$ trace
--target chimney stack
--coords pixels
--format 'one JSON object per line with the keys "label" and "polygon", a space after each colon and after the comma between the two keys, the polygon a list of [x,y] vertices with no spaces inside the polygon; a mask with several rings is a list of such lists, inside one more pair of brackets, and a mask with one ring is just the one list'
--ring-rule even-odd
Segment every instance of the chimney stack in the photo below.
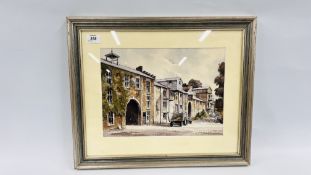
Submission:
{"label": "chimney stack", "polygon": [[143,66],[139,66],[135,69],[138,71],[142,72],[143,70]]}

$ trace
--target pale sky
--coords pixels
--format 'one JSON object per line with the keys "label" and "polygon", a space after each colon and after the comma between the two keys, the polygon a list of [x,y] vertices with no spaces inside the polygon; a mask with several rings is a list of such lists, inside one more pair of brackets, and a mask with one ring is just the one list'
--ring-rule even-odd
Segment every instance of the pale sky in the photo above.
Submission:
{"label": "pale sky", "polygon": [[[210,86],[213,90],[217,87],[214,83],[215,77],[219,74],[217,70],[218,68],[218,64],[225,60],[225,48],[184,49],[134,49],[113,49],[113,52],[120,56],[119,60],[119,64],[121,64],[135,69],[135,68],[139,66],[143,66],[143,70],[155,75],[157,80],[158,79],[173,77],[180,76],[185,84],[192,78],[202,81],[203,86]],[[111,49],[104,49],[104,47],[101,51],[101,58],[104,58],[104,55],[111,52]],[[181,60],[183,61],[181,65]]]}

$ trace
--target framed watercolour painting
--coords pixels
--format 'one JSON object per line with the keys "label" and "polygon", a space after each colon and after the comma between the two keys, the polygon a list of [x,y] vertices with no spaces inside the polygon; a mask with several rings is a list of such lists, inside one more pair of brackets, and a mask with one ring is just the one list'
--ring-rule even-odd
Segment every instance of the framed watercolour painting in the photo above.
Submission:
{"label": "framed watercolour painting", "polygon": [[134,17],[130,18],[120,17],[67,17],[68,29],[69,67],[70,75],[75,168],[80,169],[170,167],[203,166],[226,166],[249,165],[250,161],[250,150],[255,44],[256,17]]}

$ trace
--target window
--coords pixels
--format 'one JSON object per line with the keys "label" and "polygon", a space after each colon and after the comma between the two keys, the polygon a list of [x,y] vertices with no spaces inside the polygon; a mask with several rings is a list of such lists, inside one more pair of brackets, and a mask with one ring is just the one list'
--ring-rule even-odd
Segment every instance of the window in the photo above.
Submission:
{"label": "window", "polygon": [[136,89],[140,89],[140,77],[136,77],[135,81],[135,85]]}
{"label": "window", "polygon": [[167,92],[165,88],[163,91],[163,96],[164,98],[167,97]]}
{"label": "window", "polygon": [[150,86],[150,81],[148,79],[146,82],[146,90],[147,94],[150,94],[151,89]]}
{"label": "window", "polygon": [[107,82],[110,86],[112,83],[112,74],[110,70],[108,69],[106,69],[106,76]]}
{"label": "window", "polygon": [[112,89],[110,88],[109,87],[107,97],[107,101],[110,103],[112,103]]}
{"label": "window", "polygon": [[170,98],[174,98],[174,94],[171,90],[170,93]]}
{"label": "window", "polygon": [[167,101],[163,101],[163,110],[166,111],[167,109]]}
{"label": "window", "polygon": [[147,95],[146,104],[147,102],[147,109],[150,109],[150,95]]}
{"label": "window", "polygon": [[146,116],[145,120],[146,124],[149,123],[150,113],[150,111],[148,111],[146,112]]}
{"label": "window", "polygon": [[163,119],[165,119],[166,121],[167,117],[167,113],[163,113]]}
{"label": "window", "polygon": [[125,75],[124,78],[124,87],[129,88],[130,83],[130,79],[129,75]]}
{"label": "window", "polygon": [[180,113],[183,109],[182,105],[181,104],[180,107]]}
{"label": "window", "polygon": [[114,113],[110,111],[108,114],[108,123],[109,125],[113,125],[114,123]]}

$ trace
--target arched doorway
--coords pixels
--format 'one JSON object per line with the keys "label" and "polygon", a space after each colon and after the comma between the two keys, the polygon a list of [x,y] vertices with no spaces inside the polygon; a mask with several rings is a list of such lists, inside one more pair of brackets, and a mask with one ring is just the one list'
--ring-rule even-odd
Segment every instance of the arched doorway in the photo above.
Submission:
{"label": "arched doorway", "polygon": [[189,101],[188,106],[188,117],[191,118],[191,111],[192,113],[191,108],[191,103]]}
{"label": "arched doorway", "polygon": [[132,100],[129,101],[127,105],[126,112],[126,125],[138,125],[138,119],[140,115],[140,107],[137,101],[136,101],[132,99]]}

